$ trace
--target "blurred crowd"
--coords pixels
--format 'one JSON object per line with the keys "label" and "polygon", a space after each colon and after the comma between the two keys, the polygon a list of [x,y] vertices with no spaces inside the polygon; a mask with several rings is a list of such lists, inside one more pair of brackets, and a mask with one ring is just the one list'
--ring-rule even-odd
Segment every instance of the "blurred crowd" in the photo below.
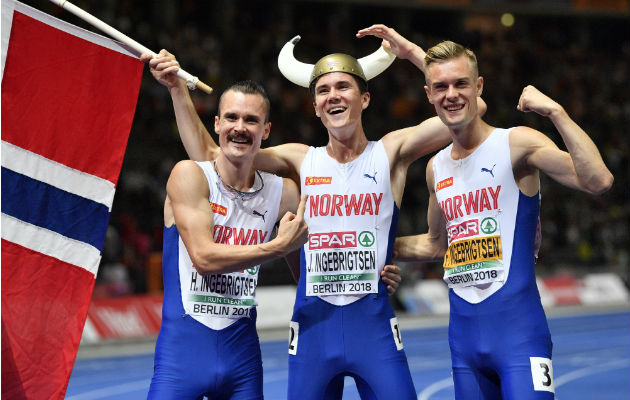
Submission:
{"label": "blurred crowd", "polygon": [[[455,9],[408,8],[315,1],[192,1],[76,1],[75,3],[157,52],[163,47],[175,54],[183,67],[216,89],[214,94],[193,93],[193,99],[203,121],[211,132],[219,93],[232,82],[245,79],[258,80],[268,89],[272,105],[272,133],[264,146],[296,141],[316,146],[326,144],[327,133],[314,114],[309,92],[284,80],[277,67],[277,55],[283,44],[297,34],[303,38],[294,51],[299,60],[312,63],[327,53],[344,52],[361,57],[374,51],[381,41],[374,38],[355,39],[357,30],[375,23],[385,23],[425,49],[447,38],[462,43],[476,52],[485,84],[483,96],[489,107],[484,120],[498,127],[525,125],[541,130],[564,149],[560,136],[548,120],[535,114],[523,114],[515,109],[522,88],[530,83],[559,102],[595,141],[615,179],[613,188],[601,197],[571,191],[542,176],[542,219],[543,240],[537,267],[538,275],[614,271],[628,282],[630,210],[628,172],[628,145],[630,133],[629,67],[630,53],[630,25],[627,16],[551,15],[539,14],[515,15],[515,24],[509,28],[500,24],[500,14],[476,14]],[[116,195],[94,296],[112,296],[160,290],[160,254],[162,245],[163,209],[166,182],[173,164],[187,157],[179,139],[168,92],[146,70]],[[411,63],[398,59],[389,70],[370,82],[371,102],[362,119],[369,139],[377,139],[389,131],[416,124],[435,114],[424,93],[424,77]],[[410,166],[397,234],[412,234],[426,231],[427,192],[425,178],[426,157]],[[259,284],[285,284],[293,282],[283,260],[264,265]],[[440,263],[405,264],[406,281],[441,277]],[[60,10],[35,6],[68,21],[82,25]]]}

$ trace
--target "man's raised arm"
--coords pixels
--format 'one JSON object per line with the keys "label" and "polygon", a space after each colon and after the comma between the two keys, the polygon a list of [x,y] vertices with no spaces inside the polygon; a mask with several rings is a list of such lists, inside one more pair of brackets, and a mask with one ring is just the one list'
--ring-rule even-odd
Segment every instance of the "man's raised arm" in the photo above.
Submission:
{"label": "man's raised arm", "polygon": [[535,112],[542,116],[549,118],[560,134],[568,150],[568,153],[559,149],[550,139],[540,132],[530,128],[524,127],[516,128],[510,138],[513,156],[517,156],[516,164],[521,159],[525,160],[525,165],[542,171],[563,185],[593,194],[600,194],[608,190],[612,185],[614,178],[606,166],[595,144],[584,130],[572,120],[562,106],[532,86],[526,86],[522,92],[517,108],[524,112]]}
{"label": "man's raised arm", "polygon": [[[395,158],[408,165],[420,157],[442,148],[451,141],[449,129],[438,117],[432,117],[417,125],[391,132],[384,137],[384,142]],[[407,59],[425,74],[425,67],[424,60],[426,53],[420,46],[408,40],[393,29],[381,24],[375,24],[370,27],[359,30],[356,36],[360,38],[370,35],[383,39],[382,45],[385,49],[400,59]],[[478,96],[477,101],[479,115],[485,114],[487,107],[484,101]]]}
{"label": "man's raised arm", "polygon": [[188,155],[192,160],[201,161],[212,160],[216,158],[216,154],[219,150],[218,146],[213,140],[196,111],[185,82],[177,77],[176,73],[179,68],[179,64],[174,56],[163,48],[154,58],[149,54],[143,54],[140,59],[149,65],[150,70],[155,79],[169,90],[173,104],[178,128],[180,136]]}
{"label": "man's raised arm", "polygon": [[[190,159],[197,161],[215,160],[219,148],[197,113],[184,80],[179,79],[176,75],[179,65],[174,55],[165,50],[161,50],[155,58],[148,54],[142,54],[141,59],[149,64],[150,70],[155,79],[169,90],[173,104],[178,128],[181,140]],[[254,164],[255,168],[289,178],[299,183],[299,168],[308,148],[305,144],[289,143],[269,148],[261,149],[256,156]]]}

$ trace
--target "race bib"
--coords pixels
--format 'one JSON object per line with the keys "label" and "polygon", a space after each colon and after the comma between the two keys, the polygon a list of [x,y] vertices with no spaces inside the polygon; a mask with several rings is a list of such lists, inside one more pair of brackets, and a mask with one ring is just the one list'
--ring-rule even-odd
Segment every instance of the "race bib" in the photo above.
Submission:
{"label": "race bib", "polygon": [[552,359],[541,357],[530,357],[531,370],[532,374],[532,379],[535,391],[546,391],[554,393],[555,391],[553,375]]}
{"label": "race bib", "polygon": [[305,245],[306,279],[306,296],[312,296],[378,293],[379,269],[377,263],[377,249],[375,232],[371,230],[356,231],[314,233],[309,235],[309,242]]}
{"label": "race bib", "polygon": [[504,280],[504,267],[500,232],[498,218],[494,216],[488,216],[465,221],[459,224],[451,225],[447,228],[448,232],[449,246],[444,257],[444,280],[450,288],[464,287],[489,283]]}
{"label": "race bib", "polygon": [[227,274],[215,274],[203,276],[192,271],[190,290],[186,299],[188,303],[187,311],[190,315],[199,316],[207,316],[227,318],[234,318],[249,317],[253,307],[257,306],[255,295],[258,267],[254,267],[244,271]]}

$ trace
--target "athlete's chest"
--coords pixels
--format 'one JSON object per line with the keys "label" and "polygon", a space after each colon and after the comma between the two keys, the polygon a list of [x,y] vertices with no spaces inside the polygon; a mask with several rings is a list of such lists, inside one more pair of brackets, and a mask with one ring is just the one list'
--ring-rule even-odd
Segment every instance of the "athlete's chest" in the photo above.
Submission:
{"label": "athlete's chest", "polygon": [[277,215],[273,207],[278,207],[277,202],[269,201],[268,193],[261,192],[255,197],[244,201],[240,198],[227,196],[218,190],[214,190],[208,199],[214,222],[213,233],[215,243],[235,245],[253,245],[263,243],[269,240]]}
{"label": "athlete's chest", "polygon": [[437,155],[434,161],[435,183],[434,187],[438,204],[446,221],[447,225],[454,221],[462,221],[468,218],[489,213],[495,213],[499,210],[504,202],[506,192],[510,192],[510,196],[513,196],[514,181],[509,154],[509,147],[502,145],[504,141],[491,136],[491,142],[476,151],[472,155],[461,160],[453,160],[450,156],[448,148]]}
{"label": "athlete's chest", "polygon": [[370,152],[349,163],[340,164],[321,152],[309,156],[308,164],[302,167],[302,193],[309,195],[305,216],[308,223],[337,223],[336,219],[341,218],[352,219],[366,216],[373,217],[381,215],[383,208],[391,208],[391,189],[388,163],[386,157],[370,148]]}

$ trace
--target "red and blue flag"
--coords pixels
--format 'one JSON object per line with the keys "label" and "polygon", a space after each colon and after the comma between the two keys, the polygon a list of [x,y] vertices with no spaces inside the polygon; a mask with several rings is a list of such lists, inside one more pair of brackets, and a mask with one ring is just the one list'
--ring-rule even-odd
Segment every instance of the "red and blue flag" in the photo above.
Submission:
{"label": "red and blue flag", "polygon": [[63,398],[78,348],[100,260],[115,191],[139,93],[143,64],[120,44],[57,19],[16,1],[2,0],[2,77],[1,208],[2,387],[2,397],[18,399]]}

